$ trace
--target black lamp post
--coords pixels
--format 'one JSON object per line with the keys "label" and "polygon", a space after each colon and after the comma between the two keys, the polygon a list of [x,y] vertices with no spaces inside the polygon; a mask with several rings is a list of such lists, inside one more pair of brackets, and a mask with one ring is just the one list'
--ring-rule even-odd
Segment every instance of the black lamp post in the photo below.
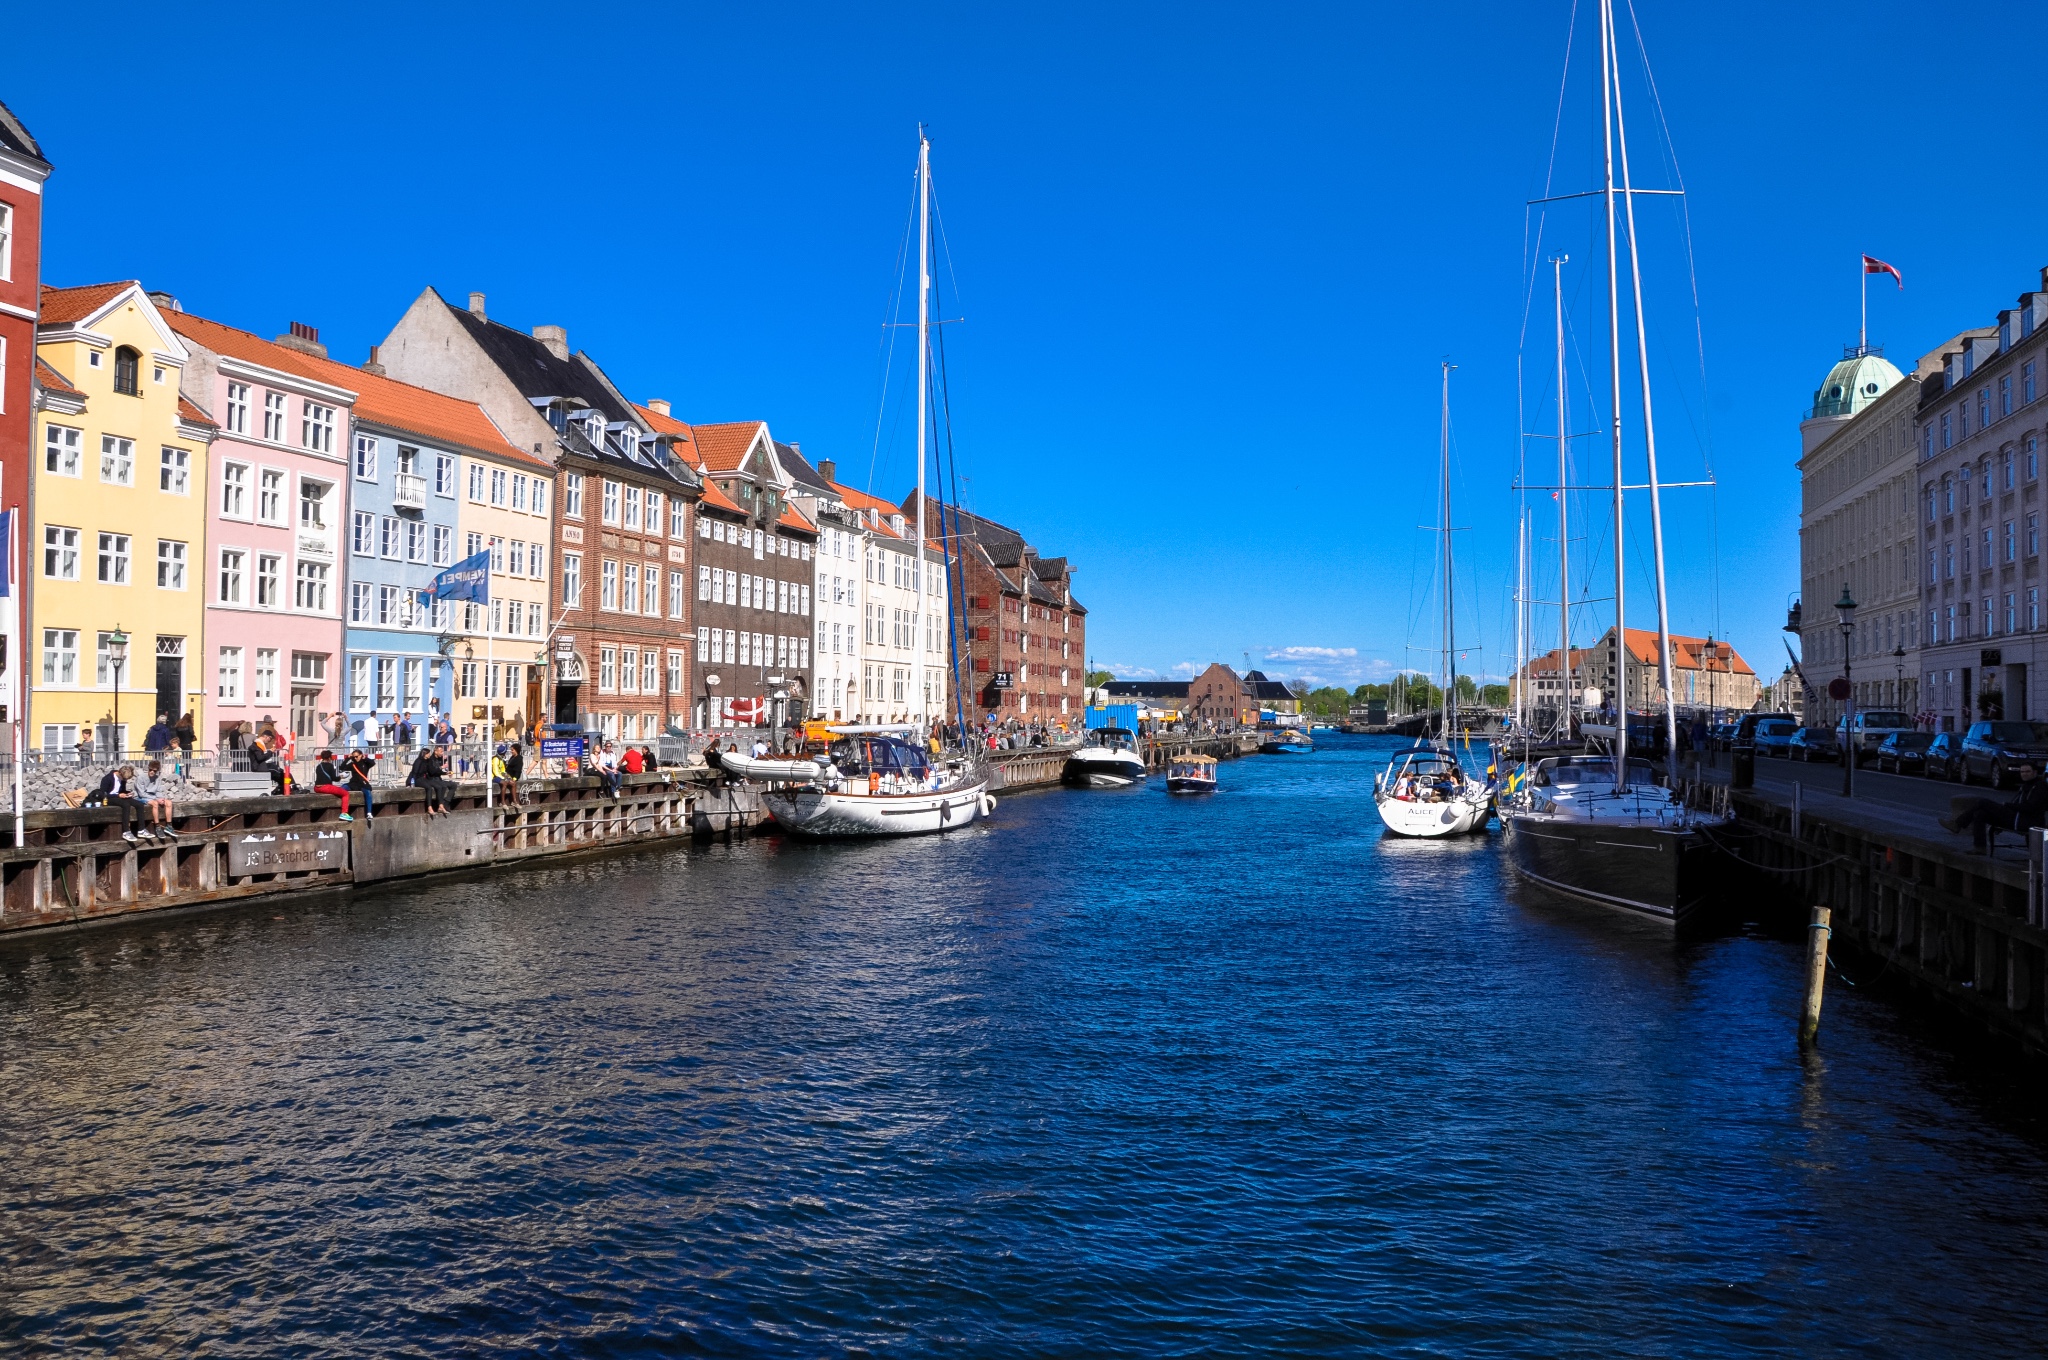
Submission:
{"label": "black lamp post", "polygon": [[119,715],[121,684],[121,673],[126,660],[129,638],[117,622],[116,630],[107,636],[107,651],[114,682],[113,701],[113,724],[110,736],[115,747],[114,758],[117,765],[125,754],[125,743],[122,739]]}
{"label": "black lamp post", "polygon": [[1898,645],[1892,654],[1894,659],[1897,676],[1895,683],[1895,702],[1899,708],[1904,709],[1905,705],[1903,686],[1903,665],[1906,653],[1902,645]]}
{"label": "black lamp post", "polygon": [[1842,728],[1843,796],[1852,798],[1857,755],[1857,738],[1854,728],[1854,705],[1853,682],[1851,678],[1852,648],[1855,612],[1858,607],[1846,582],[1841,597],[1836,603],[1843,646],[1843,677],[1845,688]]}

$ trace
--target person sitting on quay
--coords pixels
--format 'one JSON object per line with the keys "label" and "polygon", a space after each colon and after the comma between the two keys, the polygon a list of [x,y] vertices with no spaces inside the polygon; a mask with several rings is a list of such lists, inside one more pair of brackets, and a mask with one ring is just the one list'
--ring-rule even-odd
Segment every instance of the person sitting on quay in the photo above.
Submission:
{"label": "person sitting on quay", "polygon": [[123,839],[132,842],[142,839],[141,833],[144,823],[145,802],[135,795],[134,771],[132,766],[123,765],[109,770],[101,780],[98,790],[103,805],[119,809],[124,817]]}
{"label": "person sitting on quay", "polygon": [[1971,832],[1974,850],[1982,852],[1988,850],[1990,830],[2010,830],[2022,833],[2048,823],[2048,782],[2041,779],[2039,765],[2029,760],[2017,766],[2019,782],[2018,797],[2008,803],[1981,798],[1952,800],[1951,813],[1937,820],[1946,829],[1954,833]]}
{"label": "person sitting on quay", "polygon": [[176,833],[170,825],[173,812],[169,789],[169,782],[163,774],[161,760],[151,760],[146,767],[146,773],[135,781],[135,795],[146,804],[149,816],[148,834],[159,839],[176,840]]}
{"label": "person sitting on quay", "polygon": [[447,816],[449,796],[451,786],[445,776],[445,762],[439,747],[425,747],[416,759],[408,775],[408,783],[424,792],[427,802],[427,813],[430,817],[436,815]]}
{"label": "person sitting on quay", "polygon": [[272,779],[272,794],[281,795],[287,791],[288,775],[266,737],[258,734],[249,747],[247,755],[248,768],[251,772],[268,774]]}
{"label": "person sitting on quay", "polygon": [[339,821],[354,821],[349,809],[351,800],[350,791],[342,782],[344,776],[336,763],[335,752],[331,749],[324,749],[319,752],[316,766],[314,792],[336,797],[340,805]]}
{"label": "person sitting on quay", "polygon": [[618,759],[610,740],[604,740],[595,761],[596,771],[610,797],[616,800],[620,795],[622,779]]}
{"label": "person sitting on quay", "polygon": [[350,753],[343,763],[343,772],[346,776],[347,787],[351,794],[360,795],[365,812],[365,820],[371,823],[375,821],[371,789],[371,778],[375,768],[375,758],[365,751],[359,750]]}
{"label": "person sitting on quay", "polygon": [[500,742],[494,748],[490,766],[490,776],[499,802],[506,804],[516,804],[518,800],[517,783],[511,773],[508,758],[511,750],[506,743]]}

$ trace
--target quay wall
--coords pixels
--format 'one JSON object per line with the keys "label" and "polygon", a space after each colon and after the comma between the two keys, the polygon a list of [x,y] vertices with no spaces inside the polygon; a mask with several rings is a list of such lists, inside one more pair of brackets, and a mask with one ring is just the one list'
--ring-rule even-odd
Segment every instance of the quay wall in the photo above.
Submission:
{"label": "quay wall", "polygon": [[2037,1053],[2048,1052],[2048,924],[2040,832],[2029,837],[2025,854],[2013,859],[2011,849],[1989,858],[1920,837],[1876,814],[1833,799],[1813,799],[1797,812],[1782,799],[1751,791],[1733,794],[1742,829],[1727,847],[1742,864],[1806,905],[1831,908],[1833,945],[1844,968],[1855,967],[1859,986],[1883,976],[1936,1003],[1941,1009]]}

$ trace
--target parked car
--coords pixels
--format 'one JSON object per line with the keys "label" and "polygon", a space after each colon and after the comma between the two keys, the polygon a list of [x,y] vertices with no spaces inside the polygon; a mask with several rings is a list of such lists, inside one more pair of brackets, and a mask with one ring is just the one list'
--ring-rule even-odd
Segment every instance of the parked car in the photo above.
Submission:
{"label": "parked car", "polygon": [[1838,743],[1845,749],[1853,749],[1856,761],[1860,765],[1873,758],[1884,740],[1895,733],[1913,731],[1915,725],[1911,715],[1900,711],[1873,709],[1838,718],[1835,729]]}
{"label": "parked car", "polygon": [[1757,723],[1752,740],[1758,756],[1788,757],[1791,738],[1798,729],[1796,722],[1788,719],[1773,719]]}
{"label": "parked car", "polygon": [[1968,727],[1961,745],[1961,761],[1964,782],[1983,777],[1995,788],[2004,789],[2016,781],[2016,767],[2023,760],[2048,765],[2048,725],[2015,720],[1977,722]]}
{"label": "parked car", "polygon": [[1961,752],[1962,735],[1954,732],[1937,733],[1923,755],[1923,773],[1930,778],[1940,778],[1960,782],[1964,776]]}
{"label": "parked car", "polygon": [[1840,759],[1841,749],[1833,730],[1820,727],[1799,727],[1789,739],[1787,753],[1790,758],[1809,763],[1816,761],[1834,761]]}
{"label": "parked car", "polygon": [[1760,723],[1768,721],[1786,721],[1797,727],[1799,723],[1798,715],[1784,712],[1769,713],[1747,713],[1736,721],[1731,739],[1731,745],[1743,745],[1753,742],[1756,728]]}
{"label": "parked car", "polygon": [[1922,732],[1899,732],[1887,737],[1878,747],[1877,762],[1878,770],[1904,774],[1924,773],[1926,752],[1935,739],[1935,734]]}
{"label": "parked car", "polygon": [[1728,750],[1732,748],[1736,724],[1731,722],[1712,725],[1709,729],[1709,745],[1713,750]]}

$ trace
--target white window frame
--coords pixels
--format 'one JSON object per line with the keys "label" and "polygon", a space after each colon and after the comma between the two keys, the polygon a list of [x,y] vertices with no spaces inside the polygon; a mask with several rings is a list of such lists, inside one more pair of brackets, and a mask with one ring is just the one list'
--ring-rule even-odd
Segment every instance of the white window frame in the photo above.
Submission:
{"label": "white window frame", "polygon": [[181,496],[189,496],[191,451],[173,446],[160,446],[160,466],[159,491]]}
{"label": "white window frame", "polygon": [[54,475],[82,479],[82,429],[45,421],[45,472]]}
{"label": "white window frame", "polygon": [[187,588],[187,573],[189,545],[183,541],[158,539],[157,544],[157,585],[159,589],[183,591]]}
{"label": "white window frame", "polygon": [[225,432],[233,434],[246,435],[248,431],[249,399],[250,388],[248,384],[230,380],[226,385],[225,420]]}
{"label": "white window frame", "polygon": [[127,487],[134,484],[134,441],[126,437],[102,433],[101,444],[100,481],[105,484]]}
{"label": "white window frame", "polygon": [[217,552],[216,602],[224,605],[239,606],[244,604],[246,596],[248,554],[246,549],[222,546]]}
{"label": "white window frame", "polygon": [[243,668],[244,648],[240,646],[224,646],[217,648],[217,678],[216,691],[218,702],[239,705],[245,702],[243,690]]}
{"label": "white window frame", "polygon": [[250,510],[252,489],[249,477],[254,465],[236,460],[223,460],[221,464],[222,474],[220,508],[219,512],[222,518],[253,522]]}
{"label": "white window frame", "polygon": [[96,583],[126,586],[132,582],[132,535],[111,531],[99,531],[97,535]]}
{"label": "white window frame", "polygon": [[80,569],[82,530],[76,527],[57,525],[45,525],[43,538],[44,564],[43,575],[49,580],[76,581],[80,579]]}

